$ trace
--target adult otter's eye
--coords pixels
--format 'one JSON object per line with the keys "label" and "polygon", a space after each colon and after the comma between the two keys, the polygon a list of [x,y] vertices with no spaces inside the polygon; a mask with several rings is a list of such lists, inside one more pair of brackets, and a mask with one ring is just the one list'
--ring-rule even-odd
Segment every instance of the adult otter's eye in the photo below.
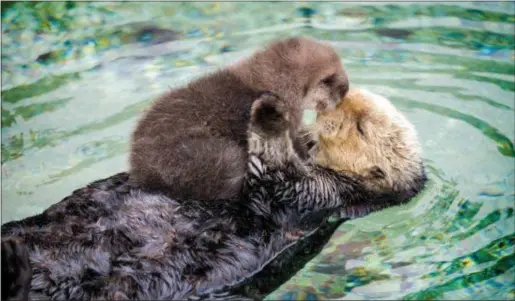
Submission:
{"label": "adult otter's eye", "polygon": [[365,133],[362,126],[361,121],[362,120],[357,120],[356,125],[357,130],[358,132],[361,136],[365,136]]}
{"label": "adult otter's eye", "polygon": [[328,86],[332,86],[335,83],[336,79],[336,74],[333,74],[329,76],[323,79],[322,79],[321,83]]}

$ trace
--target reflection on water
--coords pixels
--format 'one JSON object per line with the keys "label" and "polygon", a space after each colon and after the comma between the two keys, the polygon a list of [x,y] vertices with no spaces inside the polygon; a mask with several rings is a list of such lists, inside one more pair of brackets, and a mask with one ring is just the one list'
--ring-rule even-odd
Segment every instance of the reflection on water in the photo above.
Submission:
{"label": "reflection on water", "polygon": [[35,2],[2,5],[2,155],[2,222],[38,213],[79,187],[127,168],[128,138],[136,120],[153,98],[170,88],[243,56],[271,39],[297,34],[305,34],[331,42],[342,57],[353,83],[389,97],[417,127],[422,141],[430,178],[427,189],[411,203],[401,208],[392,208],[342,225],[322,252],[268,298],[297,299],[332,298],[345,299],[514,299],[515,295],[514,156],[515,120],[514,37],[515,3],[374,3],[354,4],[320,3],[136,3]]}
{"label": "reflection on water", "polygon": [[[383,299],[390,300],[399,298],[416,300],[437,299],[509,299],[513,293],[513,281],[515,261],[514,246],[515,242],[513,206],[484,205],[493,197],[487,191],[474,202],[461,198],[456,182],[445,179],[443,171],[433,167],[435,162],[427,162],[432,176],[427,188],[417,200],[401,210],[389,209],[368,218],[358,220],[342,225],[334,235],[329,245],[297,275],[268,297],[269,300],[288,299],[309,299],[310,295],[330,299],[356,300]],[[503,182],[494,184],[490,189],[505,189],[507,178]],[[514,201],[512,195],[498,201],[507,203]]]}

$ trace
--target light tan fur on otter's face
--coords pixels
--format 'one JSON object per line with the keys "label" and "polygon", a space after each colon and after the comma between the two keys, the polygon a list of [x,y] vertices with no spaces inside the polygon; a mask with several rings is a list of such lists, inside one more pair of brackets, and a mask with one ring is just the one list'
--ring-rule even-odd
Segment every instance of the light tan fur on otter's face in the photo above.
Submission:
{"label": "light tan fur on otter's face", "polygon": [[409,189],[414,179],[425,175],[421,157],[421,150],[414,126],[384,97],[359,88],[352,88],[334,110],[319,114],[313,128],[318,137],[318,144],[315,150],[315,159],[316,163],[325,167],[340,171],[352,172],[362,177],[374,187],[383,190],[402,190]]}

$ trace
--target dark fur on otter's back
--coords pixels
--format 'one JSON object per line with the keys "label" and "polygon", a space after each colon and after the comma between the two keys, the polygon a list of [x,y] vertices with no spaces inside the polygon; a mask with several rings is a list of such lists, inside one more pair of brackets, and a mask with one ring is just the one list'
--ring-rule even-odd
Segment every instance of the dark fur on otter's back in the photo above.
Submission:
{"label": "dark fur on otter's back", "polygon": [[[2,225],[2,238],[23,241],[23,246],[29,253],[19,252],[16,257],[29,257],[33,272],[29,295],[33,299],[77,299],[84,300],[117,299],[160,300],[232,298],[227,292],[245,293],[240,287],[271,267],[286,266],[292,259],[299,242],[291,233],[304,233],[304,237],[312,235],[327,217],[353,206],[359,206],[377,209],[404,203],[424,186],[424,179],[407,193],[369,191],[360,180],[347,175],[304,163],[293,150],[289,122],[281,121],[291,118],[286,108],[277,105],[274,119],[251,118],[249,133],[249,165],[244,187],[246,198],[244,202],[211,201],[175,201],[161,194],[153,194],[130,186],[128,173],[122,173],[93,183],[79,190],[39,215]],[[253,116],[260,116],[259,111],[278,103],[274,96],[264,96],[253,106]],[[258,122],[273,122],[273,127]],[[16,263],[8,260],[8,266]]]}
{"label": "dark fur on otter's back", "polygon": [[[250,116],[250,109],[253,102],[261,93],[268,91],[279,95],[288,105],[290,109],[299,111],[309,106],[320,111],[332,108],[348,90],[348,81],[339,57],[331,47],[310,39],[297,37],[274,42],[242,62],[205,76],[182,87],[170,91],[155,102],[138,124],[133,134],[130,158],[131,172],[131,181],[141,188],[162,192],[171,198],[204,200],[223,199],[238,199],[246,169],[246,164],[248,156],[246,131]],[[302,142],[297,142],[298,149],[302,147]],[[300,123],[300,118],[293,122]]]}
{"label": "dark fur on otter's back", "polygon": [[32,272],[29,260],[29,255],[27,247],[22,242],[15,238],[6,239],[1,241],[1,285],[2,291],[1,296],[1,300],[27,300],[28,296],[30,283],[32,278]]}

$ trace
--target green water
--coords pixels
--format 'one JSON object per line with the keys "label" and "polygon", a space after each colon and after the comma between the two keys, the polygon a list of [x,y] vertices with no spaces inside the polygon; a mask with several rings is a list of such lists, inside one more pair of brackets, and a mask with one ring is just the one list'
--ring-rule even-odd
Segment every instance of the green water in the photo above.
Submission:
{"label": "green water", "polygon": [[128,138],[135,122],[154,97],[173,87],[243,56],[271,39],[296,34],[304,34],[332,42],[341,56],[353,83],[390,98],[416,126],[422,142],[430,179],[427,189],[407,206],[382,211],[342,225],[322,252],[286,283],[267,298],[271,299],[515,299],[515,259],[514,176],[515,100],[514,57],[515,7],[514,2],[492,3],[283,3],[87,3],[83,2],[2,4],[2,148],[2,223],[38,213],[89,182],[127,169]]}

